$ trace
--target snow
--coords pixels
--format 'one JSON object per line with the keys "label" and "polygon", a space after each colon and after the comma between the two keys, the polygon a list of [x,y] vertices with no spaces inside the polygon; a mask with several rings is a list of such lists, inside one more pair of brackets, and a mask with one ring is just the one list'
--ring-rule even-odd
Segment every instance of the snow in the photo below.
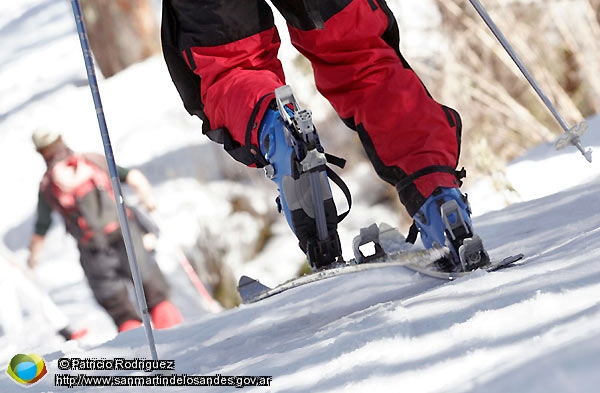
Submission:
{"label": "snow", "polygon": [[[249,214],[233,215],[229,201],[235,195],[251,194],[255,211],[273,210],[274,187],[258,173],[233,162],[220,149],[201,135],[199,122],[185,113],[160,56],[132,67],[107,81],[100,78],[100,89],[116,159],[120,164],[140,167],[153,183],[163,230],[161,266],[167,272],[186,321],[180,328],[154,332],[159,358],[176,360],[176,374],[207,376],[273,376],[271,387],[245,387],[256,392],[394,391],[425,392],[595,392],[600,382],[600,247],[600,174],[598,158],[590,166],[574,147],[557,153],[551,145],[539,146],[507,166],[507,177],[516,191],[509,194],[496,192],[491,179],[484,179],[467,190],[476,215],[475,226],[493,257],[522,252],[527,258],[516,267],[492,273],[478,273],[447,283],[400,268],[384,268],[312,283],[258,303],[216,313],[207,312],[172,256],[174,250],[191,244],[208,227],[220,246],[253,241],[259,222]],[[31,130],[42,124],[61,130],[69,144],[76,150],[103,151],[69,2],[30,0],[4,3],[0,6],[0,86],[0,165],[4,182],[0,212],[0,237],[23,266],[35,208],[37,185],[45,167],[30,143]],[[109,319],[92,299],[80,269],[74,243],[58,224],[50,233],[40,267],[35,271],[37,284],[48,292],[76,327],[85,326],[91,331],[81,346],[58,339],[34,307],[26,310],[21,336],[0,336],[0,364],[3,368],[16,353],[36,353],[45,357],[50,375],[30,390],[36,392],[147,391],[189,392],[193,387],[115,388],[68,388],[53,385],[59,358],[150,358],[143,329],[117,334]],[[303,260],[281,216],[273,222],[274,238],[258,256],[246,255],[243,246],[226,256],[236,276],[248,274],[271,286],[292,277]],[[339,229],[349,258],[351,240],[361,226],[385,221],[394,225],[395,213],[382,206],[373,206],[363,188],[373,174],[360,164],[343,174],[356,198],[352,213]],[[600,151],[600,117],[592,117],[582,144]],[[314,90],[301,88],[300,99],[318,115],[322,100],[313,102]],[[24,391],[1,373],[0,389],[3,393]],[[150,375],[143,372],[113,371],[84,371],[90,375]],[[293,75],[294,50],[282,50],[285,68]],[[202,391],[224,391],[228,388],[206,387]],[[294,77],[288,77],[293,86],[301,85]],[[401,2],[390,2],[398,10]]]}

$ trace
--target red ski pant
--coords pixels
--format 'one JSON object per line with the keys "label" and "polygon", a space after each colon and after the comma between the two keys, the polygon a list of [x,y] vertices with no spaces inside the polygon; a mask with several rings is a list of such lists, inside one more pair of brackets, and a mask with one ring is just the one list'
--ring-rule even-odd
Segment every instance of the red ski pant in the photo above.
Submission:
{"label": "red ski pant", "polygon": [[[381,178],[397,187],[401,200],[410,214],[414,214],[436,187],[458,187],[455,173],[460,149],[460,118],[455,111],[436,102],[429,94],[418,77],[399,52],[399,36],[396,22],[384,0],[319,0],[317,16],[324,22],[324,29],[315,29],[315,13],[305,6],[312,0],[273,0],[274,4],[286,19],[292,43],[312,64],[317,88],[330,102],[346,124],[357,132],[370,160]],[[199,89],[205,117],[211,129],[225,128],[239,145],[257,145],[257,133],[261,118],[275,89],[285,83],[284,71],[277,57],[280,40],[270,9],[262,0],[238,2],[223,0],[200,1],[186,0],[170,0],[178,25],[178,43],[183,59],[200,80]]]}

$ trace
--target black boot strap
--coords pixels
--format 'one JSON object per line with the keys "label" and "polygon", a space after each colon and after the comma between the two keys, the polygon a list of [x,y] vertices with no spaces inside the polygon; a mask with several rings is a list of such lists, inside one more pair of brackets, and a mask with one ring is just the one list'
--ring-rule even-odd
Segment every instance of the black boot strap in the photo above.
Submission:
{"label": "black boot strap", "polygon": [[413,183],[417,179],[424,176],[435,173],[449,173],[455,176],[460,186],[462,185],[462,179],[466,177],[466,170],[462,167],[460,171],[448,166],[434,165],[433,166],[429,166],[419,170],[407,176],[399,182],[396,186],[397,191],[400,192]]}
{"label": "black boot strap", "polygon": [[407,243],[414,244],[416,241],[419,231],[414,221],[413,222],[410,228],[409,227],[409,232],[406,238],[405,242]]}
{"label": "black boot strap", "polygon": [[[349,189],[345,183],[338,174],[333,171],[329,166],[326,166],[326,173],[333,183],[337,185],[343,193],[346,198],[348,205],[348,210],[337,217],[338,223],[342,221],[349,213],[352,205],[352,201],[351,194]],[[327,161],[333,165],[335,165],[341,168],[345,166],[346,161],[345,159],[328,154],[326,154]]]}

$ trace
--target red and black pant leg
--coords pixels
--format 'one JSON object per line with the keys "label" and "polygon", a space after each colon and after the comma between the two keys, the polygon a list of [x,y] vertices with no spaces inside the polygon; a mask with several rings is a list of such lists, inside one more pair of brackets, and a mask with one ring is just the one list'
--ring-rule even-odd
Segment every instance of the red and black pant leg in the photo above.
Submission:
{"label": "red and black pant leg", "polygon": [[[401,201],[413,216],[425,200],[438,187],[458,187],[458,181],[454,172],[458,162],[461,127],[460,118],[455,111],[436,102],[399,52],[399,33],[396,21],[384,0],[272,0],[287,21],[292,42],[297,49],[311,61],[318,89],[330,102],[347,125],[357,132],[370,160],[381,178],[397,188]],[[251,165],[256,152],[256,131],[273,90],[286,82],[277,55],[280,42],[269,6],[263,1],[220,1],[164,0],[163,43],[168,67],[189,112],[203,117],[205,128],[226,128],[234,141],[230,145],[243,148],[236,159]]]}

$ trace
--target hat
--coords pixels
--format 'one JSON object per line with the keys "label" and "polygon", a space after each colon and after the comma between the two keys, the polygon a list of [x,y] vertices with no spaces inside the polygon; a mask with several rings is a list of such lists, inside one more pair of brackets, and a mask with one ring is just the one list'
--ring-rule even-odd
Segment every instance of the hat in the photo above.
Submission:
{"label": "hat", "polygon": [[38,128],[33,132],[32,137],[33,142],[35,146],[38,151],[48,146],[58,140],[62,136],[58,132],[45,128]]}

